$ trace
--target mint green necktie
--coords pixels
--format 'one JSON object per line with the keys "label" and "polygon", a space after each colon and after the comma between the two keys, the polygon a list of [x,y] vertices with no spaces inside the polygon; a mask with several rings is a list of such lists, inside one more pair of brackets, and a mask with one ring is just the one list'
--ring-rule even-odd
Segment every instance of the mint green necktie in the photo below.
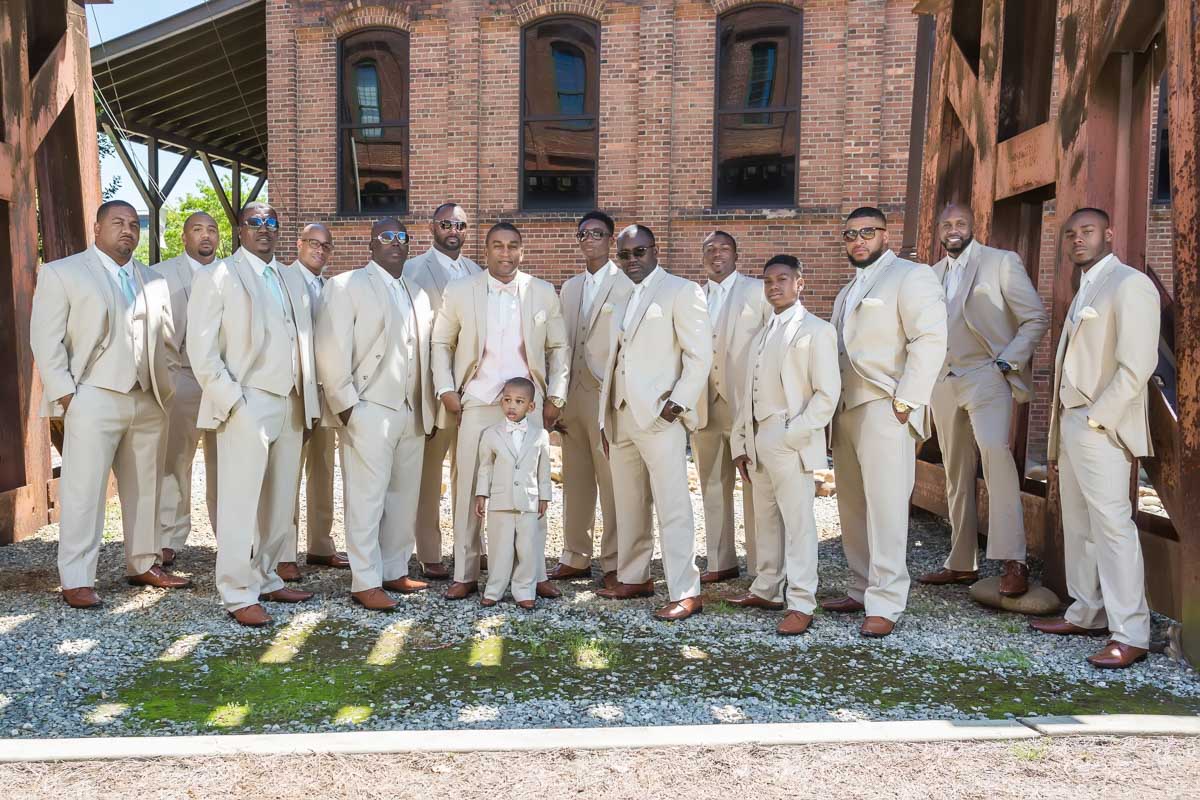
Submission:
{"label": "mint green necktie", "polygon": [[130,275],[128,271],[127,267],[120,267],[119,272],[120,285],[128,305],[131,306],[135,305],[135,299],[136,295]]}
{"label": "mint green necktie", "polygon": [[263,274],[264,278],[270,289],[279,304],[280,308],[286,315],[286,306],[282,290],[277,273],[271,264],[267,264]]}

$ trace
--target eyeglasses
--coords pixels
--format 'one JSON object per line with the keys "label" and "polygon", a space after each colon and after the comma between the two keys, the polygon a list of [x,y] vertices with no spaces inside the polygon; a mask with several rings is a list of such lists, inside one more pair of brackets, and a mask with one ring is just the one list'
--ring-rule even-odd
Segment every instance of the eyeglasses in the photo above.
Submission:
{"label": "eyeglasses", "polygon": [[310,246],[319,249],[327,254],[332,253],[334,249],[334,245],[329,242],[322,242],[318,240],[310,238],[305,238],[300,240]]}
{"label": "eyeglasses", "polygon": [[390,244],[394,242],[407,243],[409,238],[407,232],[401,231],[392,231],[388,230],[380,233],[376,238],[381,242],[385,244]]}
{"label": "eyeglasses", "polygon": [[621,250],[617,251],[617,258],[621,260],[628,260],[632,257],[641,259],[640,258],[644,257],[651,248],[644,246],[636,247],[631,250]]}
{"label": "eyeglasses", "polygon": [[598,241],[603,239],[609,235],[604,229],[595,229],[580,230],[577,232],[576,237],[579,242],[582,242],[590,238],[590,239]]}
{"label": "eyeglasses", "polygon": [[462,232],[466,230],[468,226],[468,222],[447,220],[441,220],[437,223],[440,230],[447,231],[453,230],[457,232]]}
{"label": "eyeglasses", "polygon": [[869,226],[858,229],[847,229],[842,232],[842,237],[844,241],[848,243],[854,241],[860,237],[865,241],[869,241],[874,239],[877,232],[886,231],[886,228],[880,227]]}
{"label": "eyeglasses", "polygon": [[255,229],[263,227],[270,231],[276,231],[279,226],[277,218],[273,217],[250,217],[242,221],[242,225]]}

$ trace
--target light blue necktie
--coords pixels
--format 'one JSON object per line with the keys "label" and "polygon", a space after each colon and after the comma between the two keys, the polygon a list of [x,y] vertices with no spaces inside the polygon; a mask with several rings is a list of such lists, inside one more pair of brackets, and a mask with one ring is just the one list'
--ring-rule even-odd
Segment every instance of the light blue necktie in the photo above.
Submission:
{"label": "light blue necktie", "polygon": [[286,306],[278,276],[272,264],[266,264],[263,275],[266,282],[270,288],[280,307],[286,315]]}
{"label": "light blue necktie", "polygon": [[130,275],[126,267],[122,267],[118,269],[121,289],[129,306],[134,306],[136,295]]}

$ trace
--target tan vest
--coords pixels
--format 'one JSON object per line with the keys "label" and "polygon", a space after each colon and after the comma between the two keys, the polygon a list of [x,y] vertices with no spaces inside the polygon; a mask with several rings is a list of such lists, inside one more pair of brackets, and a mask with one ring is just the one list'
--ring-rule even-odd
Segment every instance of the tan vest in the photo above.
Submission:
{"label": "tan vest", "polygon": [[956,296],[948,301],[948,344],[947,357],[943,369],[943,376],[949,373],[960,375],[978,368],[991,364],[993,360],[989,351],[979,340],[966,323],[964,313],[966,295],[969,290],[964,281],[960,281]]}
{"label": "tan vest", "polygon": [[782,367],[779,342],[784,326],[780,325],[764,343],[762,350],[757,356],[753,373],[751,398],[754,421],[761,423],[773,415],[780,414],[787,415],[787,400],[782,378]]}
{"label": "tan vest", "polygon": [[612,408],[618,410],[626,404],[627,397],[625,372],[626,366],[626,358],[625,335],[622,331],[617,344],[618,350],[613,378],[612,399]]}
{"label": "tan vest", "polygon": [[842,408],[848,410],[872,401],[888,397],[887,393],[879,386],[863,378],[855,369],[846,349],[843,331],[843,326],[839,325],[838,329],[839,365],[842,381]]}
{"label": "tan vest", "polygon": [[718,317],[713,323],[712,345],[714,357],[713,366],[709,375],[709,397],[719,397],[728,401],[730,397],[726,390],[726,380],[723,359],[719,358],[718,347],[720,334],[728,324],[728,317],[731,312],[733,288],[726,291],[726,293]]}
{"label": "tan vest", "polygon": [[[417,344],[414,323],[415,310],[409,307],[403,324],[394,324],[390,341],[383,351],[383,358],[376,371],[374,379],[362,390],[361,397],[369,401],[394,410],[399,410],[406,407],[414,411],[414,417],[419,423],[420,407],[417,392],[419,386]],[[399,317],[400,310],[393,308],[393,312]]]}
{"label": "tan vest", "polygon": [[[571,391],[578,388],[594,392],[599,391],[601,384],[596,378],[588,363],[586,341],[587,343],[588,318],[581,311],[578,315],[576,329],[573,334],[572,358],[570,384]],[[594,302],[598,302],[598,296]]]}
{"label": "tan vest", "polygon": [[254,309],[266,314],[265,339],[258,357],[243,379],[242,384],[285,397],[295,390],[300,395],[298,333],[287,293],[281,274],[279,279],[287,311],[281,309],[272,291],[265,285],[262,290],[264,309]]}
{"label": "tan vest", "polygon": [[[1061,384],[1058,392],[1060,405],[1064,408],[1069,409],[1089,405],[1090,401],[1071,382],[1064,369],[1064,373],[1061,377]],[[1069,337],[1068,328],[1064,328],[1064,333]],[[1067,320],[1068,327],[1071,320]]]}
{"label": "tan vest", "polygon": [[[126,393],[137,387],[147,390],[151,390],[146,335],[145,302],[140,292],[135,298],[135,305],[128,304],[119,283],[111,278],[106,268],[105,274],[111,280],[116,307],[116,314],[110,325],[109,343],[93,361],[81,383],[117,392]],[[110,382],[91,378],[92,374],[117,376]]]}

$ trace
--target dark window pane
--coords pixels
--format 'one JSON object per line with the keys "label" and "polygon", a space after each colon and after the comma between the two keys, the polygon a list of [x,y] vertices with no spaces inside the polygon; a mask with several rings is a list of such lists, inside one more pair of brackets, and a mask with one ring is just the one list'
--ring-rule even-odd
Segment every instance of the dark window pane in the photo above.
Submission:
{"label": "dark window pane", "polygon": [[596,26],[581,20],[553,19],[526,28],[524,35],[524,66],[523,111],[525,115],[598,114],[599,53]]}
{"label": "dark window pane", "polygon": [[567,44],[557,43],[552,46],[555,69],[555,77],[558,100],[558,112],[564,114],[583,114],[585,109],[586,83],[586,75],[585,58],[579,49]]}
{"label": "dark window pane", "polygon": [[578,120],[563,122],[531,122],[524,125],[524,207],[529,208],[561,208],[590,206],[594,204],[596,161],[596,126],[594,122]]}
{"label": "dark window pane", "polygon": [[[379,89],[378,72],[373,62],[363,62],[356,67],[357,97],[359,115],[358,124],[377,123],[381,121],[379,101]],[[364,129],[362,134],[364,138],[382,136],[382,130],[377,128]]]}
{"label": "dark window pane", "polygon": [[1172,182],[1169,147],[1168,108],[1167,100],[1168,94],[1167,78],[1165,74],[1160,83],[1156,149],[1155,156],[1153,192],[1153,202],[1161,204],[1171,203]]}
{"label": "dark window pane", "polygon": [[719,84],[719,107],[725,109],[748,107],[774,108],[798,106],[800,101],[799,70],[799,38],[797,34],[800,16],[795,10],[781,7],[754,7],[723,16],[720,21]]}
{"label": "dark window pane", "polygon": [[354,33],[341,41],[342,73],[341,102],[339,117],[340,123],[353,125],[376,121],[389,122],[406,121],[408,113],[408,85],[409,59],[408,36],[404,31],[374,29]]}
{"label": "dark window pane", "polygon": [[354,214],[373,214],[379,212],[402,212],[407,208],[408,160],[408,133],[405,125],[378,128],[351,128],[342,130],[341,149],[341,180],[340,203],[343,212]]}
{"label": "dark window pane", "polygon": [[795,171],[798,140],[798,112],[746,114],[737,113],[720,115],[718,121],[717,183],[718,203],[726,205],[788,206],[795,203]]}

